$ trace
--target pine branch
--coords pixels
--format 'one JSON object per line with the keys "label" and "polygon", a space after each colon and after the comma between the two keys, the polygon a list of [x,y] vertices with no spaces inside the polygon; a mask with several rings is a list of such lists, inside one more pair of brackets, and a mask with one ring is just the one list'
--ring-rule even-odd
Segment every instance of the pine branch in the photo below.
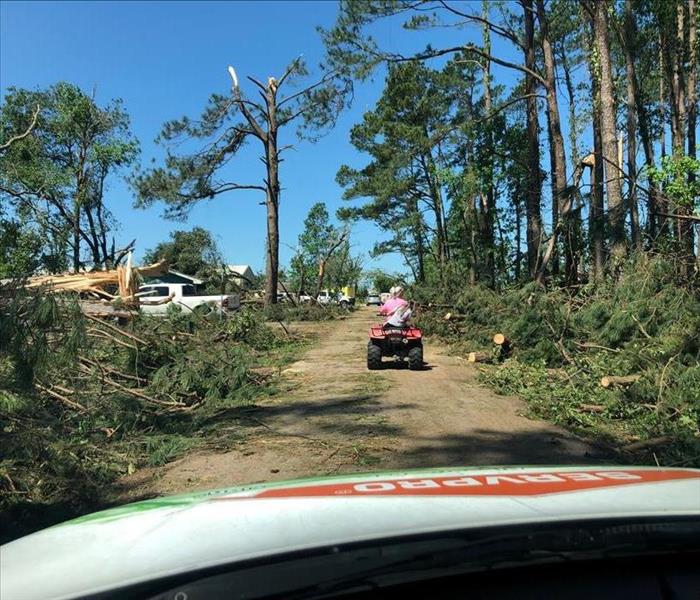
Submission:
{"label": "pine branch", "polygon": [[447,48],[440,50],[432,50],[424,52],[408,57],[398,54],[389,55],[384,59],[390,62],[406,62],[429,59],[460,52],[472,52],[495,63],[524,73],[530,75],[543,85],[546,85],[546,80],[538,73],[522,65],[510,62],[499,58],[478,48],[471,43],[466,45]]}
{"label": "pine branch", "polygon": [[468,20],[484,24],[493,32],[502,37],[504,37],[524,50],[524,46],[517,37],[515,33],[495,24],[491,21],[477,15],[462,12],[449,5],[445,0],[438,0],[438,2],[443,8],[456,15],[464,18]]}

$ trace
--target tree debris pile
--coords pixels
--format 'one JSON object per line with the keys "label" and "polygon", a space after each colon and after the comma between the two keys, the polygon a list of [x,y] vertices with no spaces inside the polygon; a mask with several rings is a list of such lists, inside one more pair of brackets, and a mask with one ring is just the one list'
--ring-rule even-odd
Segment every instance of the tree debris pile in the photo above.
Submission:
{"label": "tree debris pile", "polygon": [[8,528],[14,522],[38,528],[51,523],[33,519],[33,507],[43,519],[53,518],[37,508],[41,503],[66,506],[66,513],[52,516],[57,521],[102,501],[105,484],[143,464],[161,464],[208,437],[224,435],[212,423],[222,415],[251,404],[259,395],[274,391],[275,374],[291,355],[290,349],[301,342],[288,333],[267,325],[256,315],[246,309],[225,320],[203,318],[193,314],[176,314],[158,319],[137,316],[124,327],[83,313],[74,295],[45,294],[42,290],[22,290],[0,311],[0,446],[4,449],[0,463],[0,510],[13,513],[13,519],[2,518]]}
{"label": "tree debris pile", "polygon": [[281,303],[265,308],[262,312],[264,318],[269,321],[327,321],[346,318],[348,313],[353,308],[343,308],[337,305],[324,305],[316,303],[302,303],[294,305],[290,303]]}
{"label": "tree debris pile", "polygon": [[[665,259],[640,257],[629,263],[618,279],[569,289],[548,291],[534,285],[498,293],[478,287],[444,297],[456,298],[449,310],[461,318],[444,320],[445,304],[423,313],[420,324],[427,333],[438,334],[454,342],[457,352],[489,350],[495,332],[506,332],[511,342],[511,356],[498,367],[483,369],[483,380],[501,392],[524,396],[534,414],[594,436],[616,449],[632,446],[642,462],[700,466],[700,293],[696,286],[679,284]],[[644,445],[648,440],[666,440],[664,444]]]}
{"label": "tree debris pile", "polygon": [[131,267],[131,258],[130,255],[126,266],[119,266],[114,269],[99,271],[68,273],[57,275],[44,275],[31,277],[24,286],[30,289],[41,288],[48,292],[76,292],[113,301],[118,299],[123,303],[130,305],[138,305],[138,298],[137,294],[140,278],[161,275],[168,272],[168,262],[162,261],[139,268]]}

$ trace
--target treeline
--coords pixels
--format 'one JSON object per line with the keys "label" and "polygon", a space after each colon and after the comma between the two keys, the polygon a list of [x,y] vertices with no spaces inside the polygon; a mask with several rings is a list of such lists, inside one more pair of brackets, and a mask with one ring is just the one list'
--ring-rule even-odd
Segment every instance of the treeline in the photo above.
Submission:
{"label": "treeline", "polygon": [[[555,281],[569,286],[614,272],[626,255],[636,251],[662,252],[671,257],[680,276],[687,280],[697,274],[700,252],[695,243],[700,193],[696,155],[697,107],[697,8],[694,0],[618,1],[523,0],[507,3],[410,2],[343,2],[336,26],[323,33],[331,64],[354,78],[366,78],[383,64],[388,70],[381,100],[350,133],[353,145],[371,159],[363,169],[341,168],[337,175],[348,199],[370,198],[364,206],[346,209],[347,215],[372,220],[388,234],[388,240],[377,244],[374,253],[400,252],[418,282],[444,283],[455,278],[496,288],[518,280]],[[399,54],[367,31],[381,21],[403,26],[405,39],[392,39],[392,48],[410,44],[411,30],[434,32],[435,42],[421,51]],[[463,42],[442,47],[440,31],[456,31]],[[516,81],[509,87],[499,83],[506,73]]]}
{"label": "treeline", "polygon": [[[626,255],[640,251],[662,252],[672,258],[679,276],[688,282],[698,271],[699,167],[696,157],[697,117],[697,0],[523,0],[506,3],[462,3],[443,1],[341,1],[335,26],[321,33],[327,53],[315,79],[299,58],[277,77],[241,79],[230,66],[231,93],[213,94],[198,120],[187,116],[164,123],[157,141],[164,147],[164,160],[145,170],[138,169],[138,143],[130,132],[128,116],[118,100],[103,106],[73,85],[62,83],[42,91],[9,89],[0,108],[1,274],[107,267],[118,263],[132,244],[116,249],[113,238],[114,220],[104,201],[104,191],[113,173],[129,176],[137,207],[161,202],[168,217],[183,217],[195,203],[233,192],[259,195],[266,207],[266,302],[276,303],[279,271],[281,162],[291,145],[280,140],[297,124],[297,140],[314,139],[333,126],[340,112],[352,101],[354,86],[385,68],[387,80],[380,100],[351,131],[351,143],[370,160],[363,169],[341,168],[337,174],[347,199],[370,199],[364,205],[347,208],[340,217],[372,219],[386,234],[373,254],[400,253],[417,281],[442,284],[455,278],[492,287],[531,279],[574,285],[615,271]],[[248,180],[230,180],[226,167],[249,142],[262,160],[265,172]],[[382,21],[404,29],[392,42],[368,32]],[[434,41],[419,51],[410,37],[417,31]]]}
{"label": "treeline", "polygon": [[[280,167],[282,153],[294,147],[278,143],[279,133],[299,124],[298,138],[315,137],[331,126],[348,99],[347,83],[334,73],[324,73],[300,90],[298,85],[288,91],[290,84],[309,77],[304,62],[298,57],[278,78],[270,77],[265,84],[253,77],[246,77],[255,95],[244,92],[233,67],[229,67],[232,85],[230,95],[213,94],[200,119],[183,118],[165,122],[156,141],[164,147],[164,163],[144,170],[138,165],[139,144],[131,132],[129,118],[119,99],[104,106],[73,84],[62,82],[40,91],[9,88],[0,105],[0,278],[22,278],[41,270],[51,273],[73,270],[112,268],[121,262],[136,243],[135,239],[122,248],[115,248],[114,233],[116,222],[105,201],[105,191],[114,176],[126,177],[132,189],[134,207],[143,208],[157,202],[165,205],[165,218],[181,219],[199,201],[211,199],[221,194],[244,191],[258,195],[266,206],[265,281],[265,304],[276,304],[279,274],[280,216]],[[265,173],[248,181],[228,181],[225,168],[249,139],[255,141]],[[180,152],[184,141],[197,148],[189,154]],[[198,240],[203,252],[208,252],[206,240]]]}

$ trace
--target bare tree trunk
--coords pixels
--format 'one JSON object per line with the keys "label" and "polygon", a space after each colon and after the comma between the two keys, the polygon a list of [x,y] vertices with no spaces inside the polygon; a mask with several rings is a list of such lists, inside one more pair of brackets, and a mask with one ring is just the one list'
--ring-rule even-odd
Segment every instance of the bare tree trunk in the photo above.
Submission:
{"label": "bare tree trunk", "polygon": [[627,150],[628,192],[628,202],[630,214],[632,244],[636,250],[641,250],[641,238],[636,190],[637,171],[636,164],[637,104],[637,88],[634,61],[634,56],[636,52],[636,29],[631,0],[625,0],[625,31],[623,47],[625,55],[627,82],[627,120],[626,124],[628,141]]}
{"label": "bare tree trunk", "polygon": [[[663,30],[663,26],[659,24],[659,93],[660,127],[660,155],[662,159],[667,155],[666,146],[666,133],[665,129],[666,125],[667,113],[666,107],[667,101],[665,94],[665,79],[667,70],[666,68],[667,64],[665,48],[667,43]],[[660,202],[656,206],[656,213],[662,212],[668,214],[668,207],[667,202],[663,193],[663,186],[660,186],[658,195]],[[669,234],[672,226],[666,217],[661,217],[657,224],[659,235]]]}
{"label": "bare tree trunk", "polygon": [[[645,162],[647,167],[653,167],[655,163],[654,149],[651,137],[649,123],[649,117],[642,96],[642,91],[639,85],[639,80],[637,76],[634,60],[631,61],[632,72],[632,79],[635,91],[635,98],[639,129],[640,135],[645,156]],[[649,190],[647,196],[647,234],[652,245],[657,235],[657,217],[656,213],[660,211],[660,206],[661,199],[655,183],[652,180],[649,184]],[[632,22],[634,25],[634,18]]]}
{"label": "bare tree trunk", "polygon": [[[536,88],[535,78],[531,74],[526,74],[525,92],[527,96],[527,135],[528,143],[527,162],[528,166],[526,195],[527,241],[528,269],[531,277],[535,278],[538,271],[538,258],[542,235],[541,202],[541,183],[539,159],[539,135],[537,101],[534,96]],[[531,70],[535,70],[535,57],[533,4],[532,0],[521,0],[524,11],[525,37],[525,66]]]}
{"label": "bare tree trunk", "polygon": [[99,229],[99,234],[100,246],[105,267],[108,269],[114,267],[113,262],[115,258],[114,251],[110,252],[108,251],[107,242],[107,236],[108,230],[105,222],[104,213],[104,204],[103,200],[104,194],[104,183],[107,176],[106,170],[103,170],[100,175],[99,193],[99,201],[96,207],[96,216]]}
{"label": "bare tree trunk", "polygon": [[473,197],[466,202],[466,208],[462,211],[462,215],[465,232],[465,236],[468,236],[470,257],[469,266],[469,281],[470,285],[475,285],[476,281],[476,269],[478,262],[478,255],[476,243],[476,232],[478,220]]}
{"label": "bare tree trunk", "polygon": [[323,288],[323,284],[325,279],[325,274],[326,262],[324,259],[319,265],[316,289],[313,297],[318,298]]}
{"label": "bare tree trunk", "polygon": [[[684,149],[685,125],[685,106],[683,88],[682,58],[683,48],[683,31],[673,31],[683,26],[683,3],[679,1],[676,19],[667,19],[663,12],[659,16],[660,39],[663,57],[663,68],[669,83],[669,94],[671,137],[671,153],[675,155],[682,154]],[[666,98],[659,98],[665,102]]]}
{"label": "bare tree trunk", "polygon": [[411,206],[413,225],[413,234],[416,251],[417,265],[417,280],[422,283],[425,281],[424,259],[425,253],[423,237],[422,217],[418,205],[418,200],[413,197]]}
{"label": "bare tree trunk", "polygon": [[82,205],[86,196],[85,191],[86,178],[85,169],[85,164],[87,156],[85,148],[81,148],[78,157],[78,163],[75,167],[76,184],[75,193],[73,200],[73,233],[73,268],[76,273],[79,271],[81,265],[80,258],[80,239],[83,234],[81,229],[80,218],[82,210]]}
{"label": "bare tree trunk", "polygon": [[[696,157],[696,138],[697,116],[697,20],[695,0],[688,0],[689,22],[689,40],[688,38],[689,52],[688,87],[688,155],[694,158]],[[700,228],[696,226],[695,231],[696,240],[695,259],[697,272],[700,273]],[[689,175],[689,183],[695,182],[695,174],[691,172]]]}
{"label": "bare tree trunk", "polygon": [[[578,132],[579,134],[579,120],[573,83],[566,50],[562,49],[560,56],[560,63],[563,69],[568,98],[569,120],[569,139],[571,151],[571,164],[574,165],[574,173],[576,173],[576,166],[580,164],[579,145]],[[585,263],[584,254],[582,247],[582,223],[580,211],[570,215],[571,225],[569,233],[570,238],[564,242],[572,245],[571,252],[576,258],[576,262],[579,263],[579,272],[585,272],[584,263]],[[580,173],[577,180],[575,176],[574,188],[579,189]]]}
{"label": "bare tree trunk", "polygon": [[300,269],[300,273],[299,284],[297,292],[297,297],[300,298],[302,294],[306,294],[306,270],[304,265],[300,257],[299,261]]}
{"label": "bare tree trunk", "polygon": [[685,11],[684,2],[678,2],[676,6],[676,47],[673,56],[673,87],[677,89],[675,93],[677,109],[676,139],[674,139],[674,154],[683,155],[685,146],[686,120],[684,60],[685,50],[685,28],[684,23]]}
{"label": "bare tree trunk", "polygon": [[[674,55],[674,85],[678,86],[677,96],[678,110],[678,131],[677,150],[674,146],[674,155],[684,156],[687,118],[686,105],[686,80],[684,67],[686,50],[685,29],[685,2],[678,2],[676,9],[676,51]],[[680,245],[682,257],[682,272],[685,277],[689,277],[694,267],[695,257],[694,226],[691,221],[684,219],[678,219]],[[681,206],[675,211],[679,214],[692,214],[692,206]]]}
{"label": "bare tree trunk", "polygon": [[[484,236],[482,241],[485,249],[484,256],[484,264],[488,286],[494,288],[496,280],[495,268],[494,229],[495,211],[496,213],[493,177],[493,158],[492,149],[493,145],[492,122],[489,118],[486,123],[486,152],[488,156],[487,175],[486,203],[484,207]],[[484,109],[487,118],[492,112],[492,105],[490,60],[485,57],[483,67]],[[490,31],[486,22],[483,27],[483,44],[484,52],[490,55],[491,49]],[[489,21],[489,4],[488,0],[482,0],[482,16],[485,21]]]}
{"label": "bare tree trunk", "polygon": [[[569,283],[573,283],[576,278],[576,265],[574,247],[572,243],[570,222],[571,194],[567,195],[567,180],[565,147],[561,127],[556,85],[556,68],[553,49],[549,34],[549,25],[544,6],[544,0],[537,0],[537,10],[542,36],[542,46],[544,58],[547,102],[549,119],[550,137],[550,151],[552,167],[553,190],[554,194],[552,200],[558,218],[562,220],[561,229],[565,241],[564,248],[566,278]],[[556,231],[556,223],[553,221],[553,232]]]}
{"label": "bare tree trunk", "polygon": [[73,270],[77,273],[80,268],[80,205],[77,199],[74,200],[73,215],[73,249],[72,247],[73,255],[72,259],[73,263]]}
{"label": "bare tree trunk", "polygon": [[[559,231],[559,212],[557,186],[555,174],[557,168],[551,121],[551,114],[548,106],[545,113],[547,124],[548,139],[549,143],[551,203],[551,219],[552,235]],[[550,259],[552,276],[559,276],[560,265],[559,254],[557,250],[557,240],[555,236],[551,241],[552,250]],[[548,265],[544,264],[539,269],[544,273]]]}
{"label": "bare tree trunk", "polygon": [[[696,157],[697,97],[697,20],[695,0],[688,0],[689,22],[689,36],[688,40],[689,54],[688,83],[688,110],[687,114],[688,130],[687,139],[688,155],[694,158]],[[695,175],[691,172],[688,177],[691,182],[695,180]]]}
{"label": "bare tree trunk", "polygon": [[617,158],[618,153],[616,129],[614,88],[612,74],[612,66],[608,33],[607,1],[594,2],[593,20],[594,34],[600,67],[600,100],[602,147],[603,159],[606,176],[606,186],[608,201],[608,218],[611,241],[611,251],[613,256],[617,258],[623,257],[626,253],[624,222],[624,209],[621,190],[621,181]]}
{"label": "bare tree trunk", "polygon": [[265,142],[265,161],[267,173],[266,190],[267,230],[267,247],[265,305],[277,304],[277,296],[279,261],[279,161],[277,143],[276,94],[276,88],[273,82],[269,82],[267,87],[266,98],[268,126],[269,126]]}
{"label": "bare tree trunk", "polygon": [[[665,71],[669,80],[672,151],[674,157],[684,156],[685,147],[686,123],[684,60],[685,50],[685,2],[678,2],[676,6],[675,17],[662,12],[659,16],[659,23],[661,34]],[[693,224],[685,219],[675,219],[674,223],[678,250],[681,260],[681,271],[682,275],[688,276],[693,264],[694,250]],[[674,214],[687,214],[689,207],[681,206],[670,206],[670,212]]]}
{"label": "bare tree trunk", "polygon": [[[697,45],[697,18],[695,0],[688,0],[688,41],[689,57],[688,78],[688,156],[695,158],[696,146],[698,110],[698,68]],[[689,181],[692,183],[695,179],[695,174],[690,172]]]}
{"label": "bare tree trunk", "polygon": [[[434,213],[435,212],[437,252],[440,271],[441,278],[448,258],[442,196],[439,184],[437,180],[436,170],[431,152],[429,150],[426,155],[420,157],[420,161],[424,171],[426,182],[430,191]],[[426,129],[425,133],[426,139],[429,139],[429,135]]]}
{"label": "bare tree trunk", "polygon": [[84,208],[88,223],[89,233],[91,240],[89,244],[93,262],[93,268],[98,268],[104,265],[104,261],[101,259],[100,248],[97,229],[94,217],[92,211],[94,207],[87,203]]}
{"label": "bare tree trunk", "polygon": [[589,236],[593,275],[594,279],[602,279],[604,268],[604,173],[602,154],[602,142],[600,108],[600,94],[599,75],[595,72],[595,68],[591,64],[591,70],[593,85],[593,130],[594,152],[594,165],[592,171],[592,186],[591,203],[589,213]]}
{"label": "bare tree trunk", "polygon": [[579,155],[578,126],[579,120],[573,82],[571,76],[571,69],[568,60],[566,50],[562,49],[560,55],[560,63],[563,69],[565,83],[567,91],[569,108],[569,132],[571,152],[571,163],[576,166],[579,162],[580,157]]}
{"label": "bare tree trunk", "polygon": [[515,239],[515,280],[519,282],[521,277],[521,267],[522,257],[521,253],[522,235],[522,215],[521,192],[520,185],[516,183],[515,196],[515,218],[516,222]]}

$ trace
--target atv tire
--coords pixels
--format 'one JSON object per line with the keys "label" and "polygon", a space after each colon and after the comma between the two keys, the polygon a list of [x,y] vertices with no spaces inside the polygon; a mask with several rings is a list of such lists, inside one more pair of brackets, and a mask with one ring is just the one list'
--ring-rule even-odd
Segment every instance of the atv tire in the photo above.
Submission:
{"label": "atv tire", "polygon": [[382,352],[381,347],[374,343],[370,341],[367,348],[367,368],[370,370],[376,370],[381,369],[382,363]]}
{"label": "atv tire", "polygon": [[410,370],[420,370],[423,366],[423,349],[422,345],[420,346],[416,346],[410,349],[408,355],[408,364]]}

